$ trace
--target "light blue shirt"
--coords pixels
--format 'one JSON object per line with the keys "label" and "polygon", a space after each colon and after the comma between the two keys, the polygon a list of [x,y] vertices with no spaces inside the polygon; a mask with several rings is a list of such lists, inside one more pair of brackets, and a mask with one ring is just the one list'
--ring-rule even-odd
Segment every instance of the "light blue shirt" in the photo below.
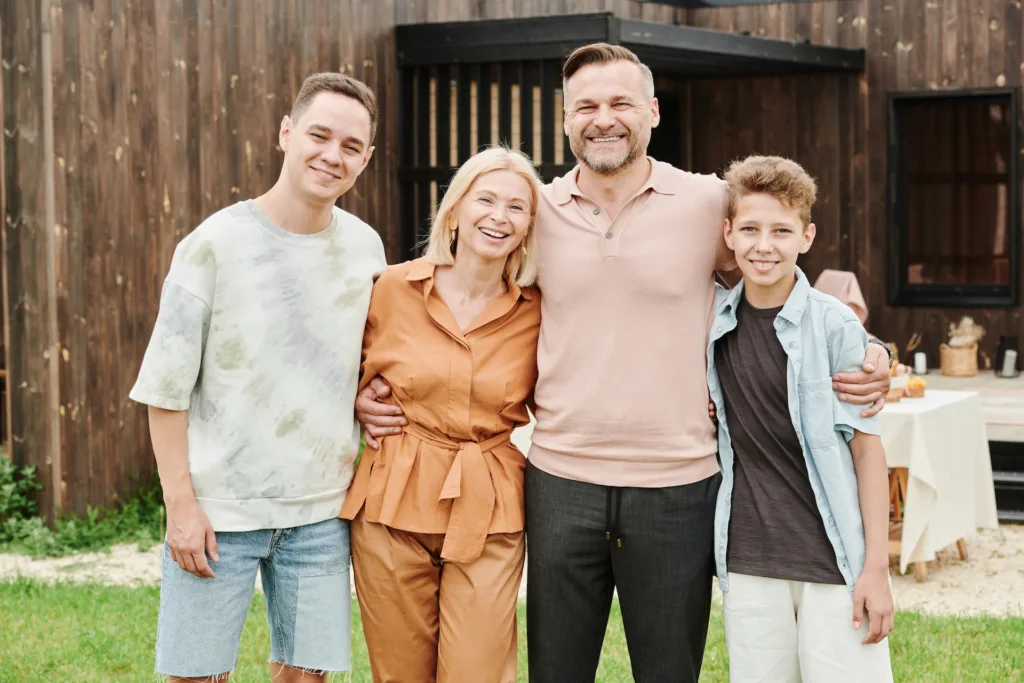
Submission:
{"label": "light blue shirt", "polygon": [[[839,400],[832,388],[833,373],[861,370],[869,340],[864,328],[852,310],[837,299],[812,288],[803,272],[797,267],[795,287],[774,322],[778,338],[787,356],[787,391],[790,416],[806,461],[811,487],[840,571],[851,591],[863,569],[865,558],[865,543],[856,476],[849,442],[855,431],[880,435],[878,417],[864,418],[858,414],[863,407]],[[716,506],[715,525],[715,555],[717,572],[722,590],[728,591],[726,558],[733,483],[734,458],[728,424],[728,409],[715,366],[714,343],[737,327],[736,309],[744,290],[742,282],[731,290],[716,286],[715,313],[707,350],[708,386],[717,413],[719,456],[723,477]]]}

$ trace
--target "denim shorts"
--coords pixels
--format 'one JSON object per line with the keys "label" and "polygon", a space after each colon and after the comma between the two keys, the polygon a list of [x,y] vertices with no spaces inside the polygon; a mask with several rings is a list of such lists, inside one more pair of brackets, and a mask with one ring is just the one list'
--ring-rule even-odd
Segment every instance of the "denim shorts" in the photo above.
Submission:
{"label": "denim shorts", "polygon": [[335,518],[294,528],[216,533],[220,562],[209,561],[216,578],[199,578],[181,569],[172,559],[165,541],[162,562],[162,575],[156,649],[156,673],[182,677],[207,677],[234,670],[243,626],[249,610],[259,569],[266,600],[271,636],[271,661],[298,668],[321,671],[344,671],[350,669],[350,547],[348,522]]}

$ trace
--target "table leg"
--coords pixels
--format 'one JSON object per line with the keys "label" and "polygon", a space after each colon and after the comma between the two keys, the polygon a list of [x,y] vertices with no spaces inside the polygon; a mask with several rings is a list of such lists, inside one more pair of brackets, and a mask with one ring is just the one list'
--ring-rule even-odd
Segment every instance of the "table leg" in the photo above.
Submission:
{"label": "table leg", "polygon": [[927,566],[925,562],[913,562],[913,568],[916,582],[922,582],[926,581],[927,577]]}
{"label": "table leg", "polygon": [[965,541],[961,537],[956,543],[960,558],[964,561],[968,561],[968,552],[967,547]]}

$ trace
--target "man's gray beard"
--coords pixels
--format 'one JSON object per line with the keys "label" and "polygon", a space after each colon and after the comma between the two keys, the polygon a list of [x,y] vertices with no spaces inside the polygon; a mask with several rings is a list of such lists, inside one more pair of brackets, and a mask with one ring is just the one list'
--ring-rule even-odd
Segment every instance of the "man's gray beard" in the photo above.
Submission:
{"label": "man's gray beard", "polygon": [[[591,159],[584,153],[586,146],[585,138],[574,140],[570,139],[570,148],[578,160],[589,169],[595,173],[602,175],[612,175],[634,162],[645,155],[647,146],[639,137],[635,138],[631,137],[631,146],[622,158],[602,161]],[[646,142],[649,143],[649,136]]]}

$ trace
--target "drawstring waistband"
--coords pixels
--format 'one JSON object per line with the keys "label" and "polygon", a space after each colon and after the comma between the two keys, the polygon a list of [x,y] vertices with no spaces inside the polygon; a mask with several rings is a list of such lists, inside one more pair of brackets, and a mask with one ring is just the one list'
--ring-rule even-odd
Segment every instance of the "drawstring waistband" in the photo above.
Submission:
{"label": "drawstring waistband", "polygon": [[[618,547],[622,547],[622,539],[619,527],[621,509],[622,489],[617,487],[607,487],[606,512],[606,540],[610,541],[614,539]],[[612,512],[613,505],[613,497],[614,499],[614,517]]]}

